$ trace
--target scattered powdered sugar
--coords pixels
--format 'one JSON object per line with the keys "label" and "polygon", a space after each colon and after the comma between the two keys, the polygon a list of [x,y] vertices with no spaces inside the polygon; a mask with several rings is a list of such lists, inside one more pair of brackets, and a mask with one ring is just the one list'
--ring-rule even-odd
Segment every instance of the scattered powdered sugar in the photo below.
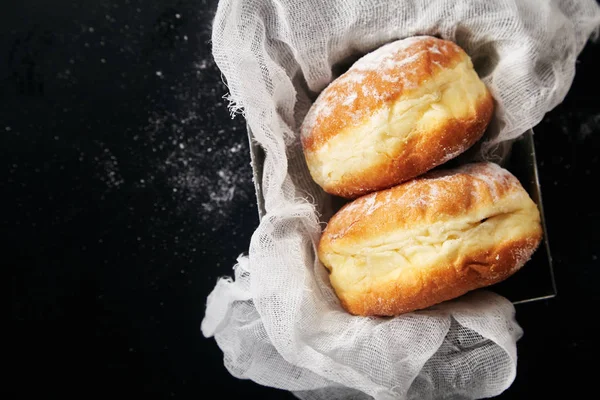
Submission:
{"label": "scattered powdered sugar", "polygon": [[440,189],[438,185],[430,185],[429,188],[429,192],[425,195],[427,196],[429,201],[432,201],[438,198],[442,195],[446,193],[441,190]]}
{"label": "scattered powdered sugar", "polygon": [[[354,229],[363,229],[369,220],[369,216],[377,212],[378,229],[385,229],[388,218],[381,218],[387,213],[397,214],[399,209],[408,216],[415,215],[419,218],[439,220],[441,214],[445,214],[449,203],[456,202],[456,196],[470,196],[465,191],[464,176],[468,175],[482,181],[485,186],[475,187],[473,194],[488,190],[495,199],[499,198],[501,189],[503,196],[515,194],[523,191],[511,191],[508,195],[505,188],[519,182],[509,172],[492,163],[476,163],[464,165],[455,169],[434,171],[391,188],[363,196],[344,206],[335,216],[336,224],[335,233],[330,236],[331,241],[343,237]],[[518,253],[519,260],[527,261],[532,251]]]}
{"label": "scattered powdered sugar", "polygon": [[315,102],[309,110],[303,121],[301,129],[301,136],[306,137],[310,135],[316,124],[318,118],[329,116],[333,111],[334,103],[328,99],[329,94],[326,89],[319,96]]}
{"label": "scattered powdered sugar", "polygon": [[412,181],[413,185],[419,186],[419,190],[407,191],[405,198],[401,199],[404,205],[409,208],[422,208],[438,204],[447,198],[456,194],[455,190],[448,190],[448,187],[439,183],[446,181],[450,182],[456,179],[455,174],[451,174],[429,179],[427,174],[423,177],[427,179],[416,178]]}
{"label": "scattered powdered sugar", "polygon": [[354,92],[352,93],[346,97],[346,98],[343,102],[344,105],[352,105],[358,96],[356,92]]}
{"label": "scattered powdered sugar", "polygon": [[371,193],[371,194],[361,197],[352,201],[352,202],[348,203],[343,207],[343,211],[340,213],[348,213],[355,214],[353,213],[365,214],[367,211],[375,202],[376,193]]}
{"label": "scattered powdered sugar", "polygon": [[384,45],[359,59],[350,69],[351,70],[362,71],[367,70],[369,71],[380,68],[381,64],[385,62],[399,52],[406,50],[410,46],[417,41],[429,38],[424,36],[419,37],[412,37],[400,40]]}
{"label": "scattered powdered sugar", "polygon": [[494,163],[476,163],[474,164],[468,164],[462,167],[461,168],[462,172],[466,173],[484,182],[488,187],[494,199],[499,198],[498,188],[504,186],[512,186],[519,185],[518,181],[511,173]]}
{"label": "scattered powdered sugar", "polygon": [[537,240],[531,239],[527,239],[525,245],[514,248],[511,253],[514,258],[514,266],[510,269],[510,275],[518,270],[530,259],[534,252],[538,244]]}
{"label": "scattered powdered sugar", "polygon": [[419,59],[422,53],[416,53],[412,55],[401,60],[396,60],[395,56],[399,50],[394,51],[396,52],[391,53],[387,53],[382,57],[378,58],[377,62],[368,62],[362,63],[358,65],[353,66],[349,71],[361,71],[368,70],[370,71],[375,69],[381,71],[381,75],[390,74],[391,71],[403,65],[413,63]]}
{"label": "scattered powdered sugar", "polygon": [[347,232],[351,229],[355,222],[366,216],[370,215],[378,208],[382,205],[382,201],[376,201],[381,192],[375,192],[354,200],[351,202],[346,204],[334,217],[336,220],[341,221],[335,233],[330,235],[331,240],[335,240],[346,235]]}
{"label": "scattered powdered sugar", "polygon": [[377,196],[376,194],[372,196],[369,196],[365,199],[363,207],[366,209],[365,215],[370,215],[375,211],[376,207],[376,200]]}
{"label": "scattered powdered sugar", "polygon": [[[214,113],[217,107],[222,108],[222,104],[217,103],[213,108],[200,113],[195,112],[195,102],[186,100],[191,104],[179,113],[168,112],[164,110],[152,112],[143,133],[138,140],[139,146],[150,148],[155,157],[152,167],[147,168],[147,174],[140,181],[139,185],[143,187],[151,187],[157,184],[164,185],[171,190],[171,198],[176,206],[173,210],[179,214],[190,213],[201,215],[202,220],[210,223],[213,229],[217,229],[228,220],[239,206],[248,202],[253,196],[252,174],[249,165],[248,144],[245,131],[234,125],[226,129],[207,129],[207,117]],[[178,88],[178,94],[185,98],[187,88]]]}
{"label": "scattered powdered sugar", "polygon": [[600,113],[594,114],[589,116],[589,117],[582,121],[579,130],[578,134],[580,139],[584,139],[593,133],[600,130]]}
{"label": "scattered powdered sugar", "polygon": [[[510,190],[510,188],[520,187],[520,183],[512,174],[495,163],[487,162],[466,164],[456,168],[448,170],[441,170],[431,172],[424,176],[429,179],[437,181],[444,180],[453,180],[460,174],[465,174],[474,177],[485,185],[494,199],[498,199],[501,195],[518,196],[522,195],[522,191],[518,191]],[[506,193],[507,188],[510,193]]]}
{"label": "scattered powdered sugar", "polygon": [[102,143],[96,142],[102,150],[99,156],[95,156],[94,160],[97,166],[99,166],[101,170],[97,177],[105,183],[108,189],[116,188],[123,184],[124,180],[121,174],[119,164],[117,159],[110,149]]}
{"label": "scattered powdered sugar", "polygon": [[218,178],[217,183],[212,189],[209,194],[210,202],[201,203],[205,210],[212,211],[221,207],[225,203],[230,202],[233,198],[239,183],[239,175],[230,169],[227,168],[217,171]]}
{"label": "scattered powdered sugar", "polygon": [[[251,175],[247,168],[240,168],[238,160],[248,161],[247,151],[239,151],[238,146],[213,148],[210,144],[193,143],[182,148],[178,146],[167,159],[163,167],[167,176],[167,181],[172,188],[173,194],[179,198],[183,208],[190,208],[185,203],[193,203],[199,206],[197,212],[202,213],[204,219],[213,221],[229,218],[234,201],[240,200],[247,201],[252,195],[246,190],[250,187]],[[224,218],[214,218],[220,216]]]}
{"label": "scattered powdered sugar", "polygon": [[429,50],[431,53],[438,54],[442,54],[439,49],[437,45],[438,44],[433,44],[435,45],[430,46]]}
{"label": "scattered powdered sugar", "polygon": [[465,142],[465,144],[464,144],[453,149],[446,149],[444,157],[439,161],[439,165],[443,164],[448,161],[453,159],[464,152],[467,148],[468,147]]}
{"label": "scattered powdered sugar", "polygon": [[[307,137],[315,130],[316,124],[334,113],[338,121],[334,124],[338,130],[347,124],[355,125],[360,123],[382,101],[392,98],[406,88],[413,88],[417,86],[417,67],[411,67],[426,56],[427,52],[441,54],[450,50],[445,43],[437,44],[441,40],[425,36],[418,36],[396,41],[385,45],[362,57],[351,66],[347,72],[342,75],[321,93],[307,114],[301,128],[301,137]],[[370,106],[352,107],[358,97],[373,101]],[[410,47],[420,41],[428,44],[422,48]],[[363,85],[364,79],[370,79],[369,85]],[[439,68],[443,67],[438,61],[432,60]]]}
{"label": "scattered powdered sugar", "polygon": [[361,83],[365,80],[366,75],[357,71],[353,72],[355,73],[342,75],[342,77],[340,77],[341,81],[342,82],[357,83]]}

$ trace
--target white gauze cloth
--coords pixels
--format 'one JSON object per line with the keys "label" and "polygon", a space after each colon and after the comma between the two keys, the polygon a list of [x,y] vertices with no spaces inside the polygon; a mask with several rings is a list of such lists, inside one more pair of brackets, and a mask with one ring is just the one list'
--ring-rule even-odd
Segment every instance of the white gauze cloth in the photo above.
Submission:
{"label": "white gauze cloth", "polygon": [[201,331],[206,337],[214,336],[224,355],[224,365],[234,376],[294,392],[301,400],[479,398],[498,395],[512,383],[516,373],[516,342],[523,332],[515,321],[512,303],[490,292],[479,291],[425,310],[391,318],[369,318],[352,316],[342,310],[315,251],[323,223],[331,216],[331,199],[312,181],[305,164],[299,138],[299,127],[315,96],[341,72],[338,66],[394,40],[416,35],[435,35],[458,43],[472,58],[476,68],[498,103],[487,140],[487,148],[516,137],[539,122],[545,113],[561,102],[573,81],[576,57],[600,21],[600,10],[594,1],[494,0],[337,0],[220,0],[212,34],[214,57],[229,86],[232,111],[242,110],[255,140],[266,153],[262,183],[266,212],[252,238],[248,256],[239,258],[233,279],[220,279],[209,297]]}

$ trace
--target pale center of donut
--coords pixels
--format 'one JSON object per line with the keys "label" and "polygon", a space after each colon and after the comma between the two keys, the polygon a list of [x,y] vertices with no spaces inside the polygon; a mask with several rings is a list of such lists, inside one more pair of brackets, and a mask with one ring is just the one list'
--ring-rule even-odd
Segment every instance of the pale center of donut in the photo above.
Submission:
{"label": "pale center of donut", "polygon": [[[336,182],[342,179],[343,175],[358,172],[386,161],[390,158],[401,157],[405,144],[410,140],[411,136],[424,132],[434,131],[451,120],[461,120],[476,115],[476,107],[483,97],[487,96],[487,90],[472,67],[469,57],[465,57],[451,69],[439,70],[434,72],[432,77],[413,90],[409,91],[357,124],[347,128],[330,139],[314,152],[309,152],[310,163],[313,176],[317,182]],[[449,159],[461,152],[465,148],[447,149]]]}
{"label": "pale center of donut", "polygon": [[[368,291],[369,287],[391,281],[421,279],[423,269],[432,268],[452,268],[466,257],[481,255],[483,265],[486,253],[494,253],[494,249],[517,238],[534,236],[539,227],[539,214],[535,205],[529,198],[525,199],[519,192],[498,201],[491,206],[478,209],[477,213],[440,221],[427,225],[416,226],[411,229],[401,229],[381,235],[376,232],[361,242],[350,245],[341,241],[333,245],[329,253],[323,255],[325,264],[333,267],[331,277],[331,281],[334,286],[345,291]],[[520,267],[527,260],[523,259],[521,263],[514,268]]]}

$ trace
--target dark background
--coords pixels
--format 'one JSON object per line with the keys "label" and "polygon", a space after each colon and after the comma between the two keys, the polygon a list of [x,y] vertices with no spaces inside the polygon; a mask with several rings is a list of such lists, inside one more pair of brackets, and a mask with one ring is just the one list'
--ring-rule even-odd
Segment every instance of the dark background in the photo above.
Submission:
{"label": "dark background", "polygon": [[[232,378],[223,366],[221,353],[213,339],[204,339],[199,330],[207,296],[219,276],[230,274],[237,255],[245,251],[258,222],[243,118],[230,119],[223,96],[227,91],[211,55],[210,32],[217,1],[163,1],[129,0],[100,1],[27,0],[3,3],[0,12],[0,150],[3,163],[0,181],[4,214],[2,221],[5,250],[1,267],[8,272],[9,309],[7,351],[2,359],[8,370],[7,398],[25,398],[34,393],[64,397],[206,398],[217,387],[220,398],[293,398],[290,394]],[[559,294],[557,299],[517,306],[517,317],[526,334],[519,343],[518,377],[501,399],[553,395],[558,388],[568,389],[570,397],[594,391],[597,385],[597,316],[600,241],[597,185],[600,181],[600,80],[595,61],[600,45],[589,43],[579,58],[576,79],[564,103],[548,114],[536,130],[536,144]]]}

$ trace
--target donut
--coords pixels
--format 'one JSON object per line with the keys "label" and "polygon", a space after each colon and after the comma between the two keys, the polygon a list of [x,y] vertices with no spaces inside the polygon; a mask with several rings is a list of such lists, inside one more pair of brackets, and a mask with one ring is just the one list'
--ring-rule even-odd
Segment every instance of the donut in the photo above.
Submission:
{"label": "donut", "polygon": [[328,193],[347,198],[355,198],[368,193],[390,187],[420,175],[462,153],[481,138],[493,114],[494,103],[490,93],[478,76],[468,55],[457,45],[452,42],[428,36],[419,36],[396,41],[383,46],[360,59],[322,91],[308,112],[300,128],[301,140],[308,168],[315,182]]}
{"label": "donut", "polygon": [[367,316],[393,316],[425,308],[459,296],[469,291],[502,281],[520,269],[532,255],[541,241],[542,233],[538,208],[518,181],[510,172],[492,163],[475,163],[444,171],[434,171],[391,188],[366,195],[348,203],[331,218],[318,244],[318,257],[330,273],[330,281],[343,307],[352,314]]}

